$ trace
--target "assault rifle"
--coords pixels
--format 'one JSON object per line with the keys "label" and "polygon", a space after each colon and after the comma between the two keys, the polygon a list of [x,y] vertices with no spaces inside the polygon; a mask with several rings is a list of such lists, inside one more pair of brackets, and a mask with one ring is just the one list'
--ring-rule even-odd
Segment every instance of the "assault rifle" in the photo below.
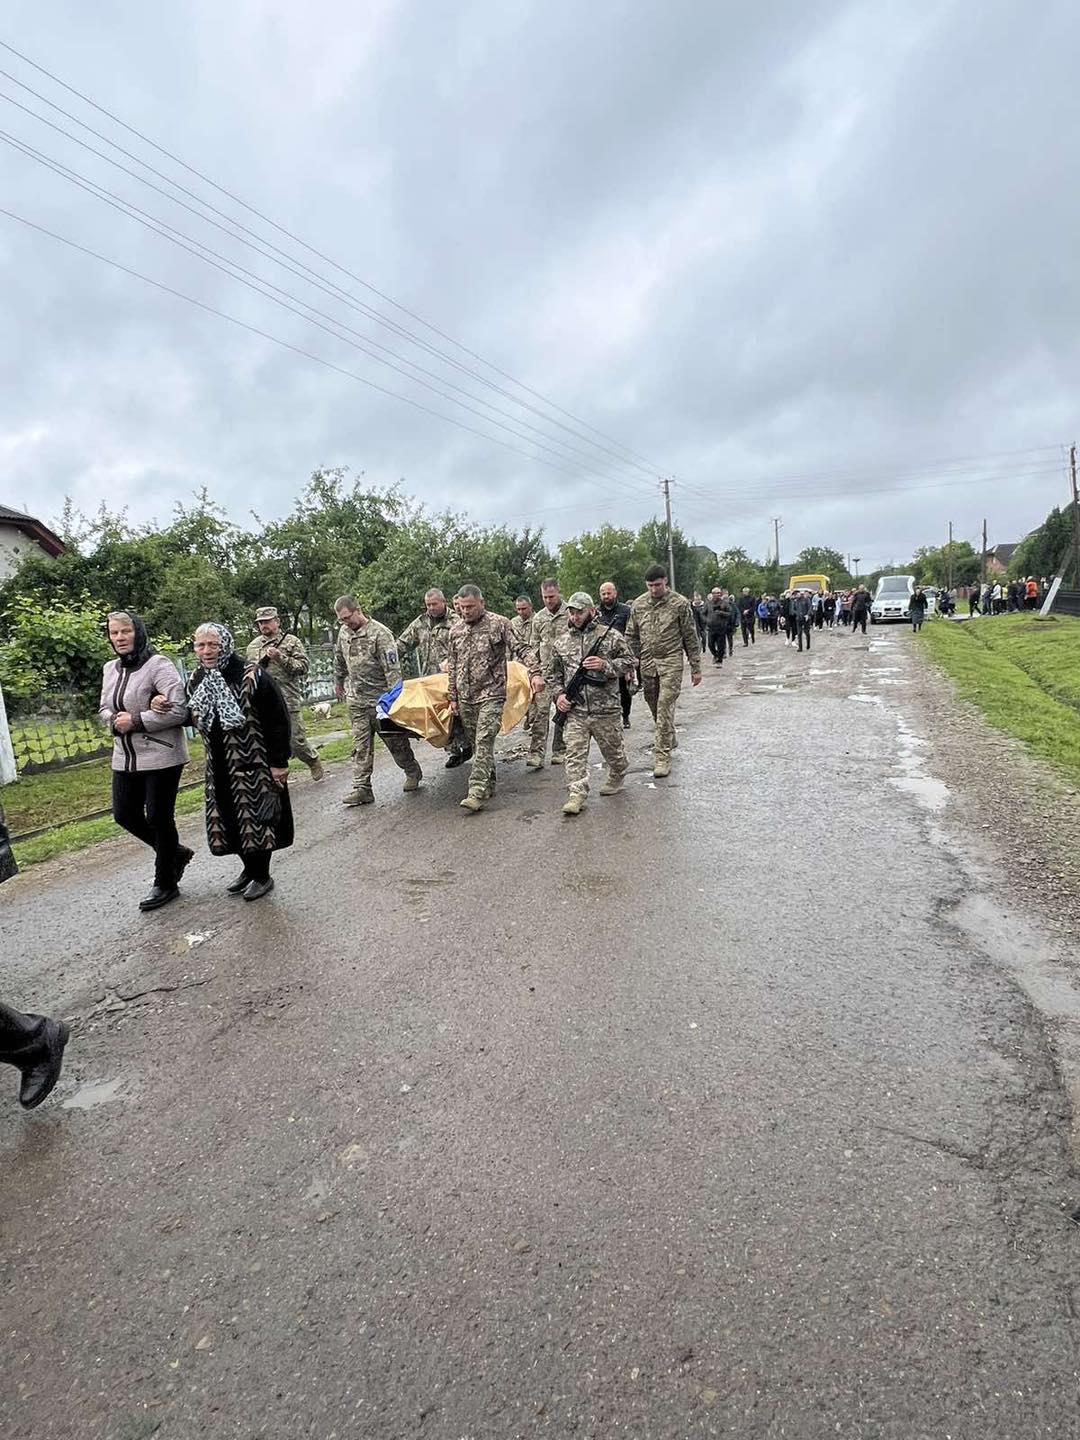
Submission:
{"label": "assault rifle", "polygon": [[[565,687],[563,692],[573,708],[587,684],[600,685],[606,683],[609,678],[586,669],[584,661],[598,653],[599,647],[610,627],[601,626],[596,641],[586,654]],[[561,712],[556,704],[555,710],[554,725],[560,732],[571,711]]]}

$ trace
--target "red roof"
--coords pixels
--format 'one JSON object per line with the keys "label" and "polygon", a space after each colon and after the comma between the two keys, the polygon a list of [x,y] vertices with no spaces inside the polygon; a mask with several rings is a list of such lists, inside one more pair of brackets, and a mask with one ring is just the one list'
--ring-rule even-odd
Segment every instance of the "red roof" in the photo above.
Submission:
{"label": "red roof", "polygon": [[33,517],[4,505],[0,504],[0,523],[15,527],[34,540],[45,553],[55,557],[65,553],[66,547],[59,537],[40,521]]}

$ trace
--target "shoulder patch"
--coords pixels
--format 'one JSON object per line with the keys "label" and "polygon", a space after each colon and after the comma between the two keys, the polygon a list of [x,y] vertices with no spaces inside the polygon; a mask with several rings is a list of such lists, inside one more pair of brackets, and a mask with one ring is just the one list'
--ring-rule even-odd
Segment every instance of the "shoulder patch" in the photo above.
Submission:
{"label": "shoulder patch", "polygon": [[394,665],[398,664],[398,655],[396,649],[388,649],[387,654],[387,660],[389,664]]}

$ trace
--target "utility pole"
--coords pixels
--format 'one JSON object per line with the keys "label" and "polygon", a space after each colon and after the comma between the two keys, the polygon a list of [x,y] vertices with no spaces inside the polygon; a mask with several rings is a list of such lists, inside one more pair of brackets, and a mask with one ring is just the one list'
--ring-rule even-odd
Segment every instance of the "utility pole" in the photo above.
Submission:
{"label": "utility pole", "polygon": [[780,565],[780,548],[779,533],[781,526],[781,517],[772,517],[772,523],[774,527],[775,547],[775,556],[776,566],[779,571]]}
{"label": "utility pole", "polygon": [[664,494],[665,502],[667,529],[667,533],[669,584],[673,591],[676,587],[673,547],[673,531],[670,492],[670,481],[669,477],[663,477],[660,482]]}
{"label": "utility pole", "polygon": [[1070,472],[1072,493],[1073,525],[1073,585],[1080,590],[1080,494],[1078,490],[1076,456],[1076,447],[1075,442],[1070,449]]}
{"label": "utility pole", "polygon": [[854,556],[856,557],[852,557],[854,565],[854,571],[849,571],[853,576],[855,583],[858,584],[858,569],[861,557]]}
{"label": "utility pole", "polygon": [[953,585],[953,522],[949,521],[949,528],[948,550],[947,554],[946,569],[947,578],[946,589],[951,592]]}
{"label": "utility pole", "polygon": [[984,517],[982,528],[982,548],[981,571],[981,585],[985,586],[987,578],[987,522]]}

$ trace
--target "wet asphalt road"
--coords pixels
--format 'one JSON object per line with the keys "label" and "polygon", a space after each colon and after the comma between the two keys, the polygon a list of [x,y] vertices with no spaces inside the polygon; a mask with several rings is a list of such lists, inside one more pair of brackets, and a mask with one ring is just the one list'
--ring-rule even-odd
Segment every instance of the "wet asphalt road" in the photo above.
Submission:
{"label": "wet asphalt road", "polygon": [[431,783],[403,797],[396,769],[381,755],[373,810],[343,810],[346,773],[296,787],[298,845],[276,863],[275,897],[252,906],[219,893],[235,867],[199,852],[179,903],[146,918],[133,910],[149,879],[144,853],[127,841],[17,878],[0,893],[3,997],[78,1018],[62,1085],[40,1112],[0,1109],[0,1433],[8,1440],[60,1437],[474,1437],[1065,1437],[1079,1434],[1076,1186],[1066,1160],[1068,1106],[1054,1076],[1042,1021],[961,911],[986,880],[972,879],[905,684],[915,662],[907,634],[821,636],[808,659],[766,639],[684,695],[672,778],[652,783],[644,705],[635,702],[629,789],[564,820],[561,770],[501,764],[497,801],[477,818],[457,809],[465,780],[420,746]]}

